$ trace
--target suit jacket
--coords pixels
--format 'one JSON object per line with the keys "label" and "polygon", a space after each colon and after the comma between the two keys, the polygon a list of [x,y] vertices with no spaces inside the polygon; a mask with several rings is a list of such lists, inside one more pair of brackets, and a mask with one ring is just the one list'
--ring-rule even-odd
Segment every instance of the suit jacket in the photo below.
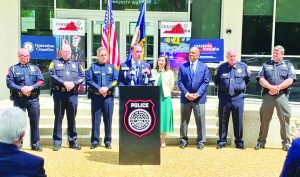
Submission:
{"label": "suit jacket", "polygon": [[180,66],[178,74],[178,86],[181,92],[181,103],[186,103],[190,102],[185,96],[188,92],[191,93],[196,93],[200,96],[193,102],[201,103],[202,104],[206,102],[206,93],[209,82],[209,78],[210,78],[209,74],[209,70],[206,64],[203,63],[199,61],[197,61],[197,63],[195,71],[194,78],[191,77],[190,65],[190,61],[187,62]]}
{"label": "suit jacket", "polygon": [[10,144],[0,143],[0,176],[11,177],[46,177],[45,171],[44,168],[44,159],[40,157],[24,152],[19,150],[17,146]]}
{"label": "suit jacket", "polygon": [[[171,96],[171,91],[173,90],[174,86],[174,76],[173,71],[169,70],[167,71],[162,73],[162,87],[163,93],[164,95],[162,96],[167,97]],[[151,70],[153,78],[155,78],[155,84],[153,85],[157,85],[157,83],[159,79],[159,74],[157,70],[155,69]]]}
{"label": "suit jacket", "polygon": [[[133,69],[131,61],[132,60],[128,60],[123,63],[121,63],[120,68],[119,74],[118,77],[118,85],[121,86],[127,85],[131,85],[131,77],[132,77],[130,73]],[[151,73],[151,69],[151,68],[149,64],[141,61],[140,63],[140,67],[139,72],[137,75],[138,85],[145,85],[145,78],[143,73],[142,72],[143,69],[148,68]],[[148,77],[151,78],[151,74],[150,72],[148,76]],[[154,84],[150,82],[150,80],[149,78],[149,84],[152,85]]]}
{"label": "suit jacket", "polygon": [[296,176],[298,177],[300,174],[300,138],[296,139],[292,142],[292,145],[289,150],[287,154],[287,156],[281,173],[280,177],[292,177]]}

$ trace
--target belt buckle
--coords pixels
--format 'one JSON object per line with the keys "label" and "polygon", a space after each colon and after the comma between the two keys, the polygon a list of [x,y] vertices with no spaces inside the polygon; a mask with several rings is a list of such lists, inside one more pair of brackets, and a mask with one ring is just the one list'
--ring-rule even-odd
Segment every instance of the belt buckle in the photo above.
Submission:
{"label": "belt buckle", "polygon": [[64,92],[67,90],[63,87],[61,87],[61,91]]}

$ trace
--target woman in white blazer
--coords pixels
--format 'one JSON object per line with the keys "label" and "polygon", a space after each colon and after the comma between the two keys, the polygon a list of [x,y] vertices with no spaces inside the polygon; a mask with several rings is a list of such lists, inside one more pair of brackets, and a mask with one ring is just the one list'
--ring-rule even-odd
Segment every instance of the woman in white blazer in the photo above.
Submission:
{"label": "woman in white blazer", "polygon": [[161,143],[161,147],[165,147],[166,145],[165,141],[166,133],[169,132],[174,132],[173,123],[173,111],[172,106],[171,91],[173,90],[174,86],[174,75],[172,70],[170,70],[170,64],[168,58],[165,56],[160,56],[157,61],[156,66],[156,68],[152,70],[152,74],[154,79],[155,79],[155,84],[156,86],[160,86],[160,106],[161,104],[160,111],[160,121]]}

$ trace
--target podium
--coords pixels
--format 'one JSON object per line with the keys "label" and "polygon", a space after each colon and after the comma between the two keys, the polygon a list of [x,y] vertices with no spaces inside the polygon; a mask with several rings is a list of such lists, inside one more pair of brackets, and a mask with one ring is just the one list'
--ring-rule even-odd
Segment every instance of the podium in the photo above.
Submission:
{"label": "podium", "polygon": [[120,108],[119,113],[119,117],[120,121],[119,126],[119,161],[120,165],[160,165],[160,103],[159,98],[160,92],[158,86],[119,86],[119,104]]}

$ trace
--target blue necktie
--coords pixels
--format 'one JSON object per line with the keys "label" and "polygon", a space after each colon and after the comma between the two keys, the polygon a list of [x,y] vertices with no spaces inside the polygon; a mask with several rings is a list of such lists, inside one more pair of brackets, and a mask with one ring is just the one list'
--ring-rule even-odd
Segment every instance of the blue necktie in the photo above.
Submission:
{"label": "blue necktie", "polygon": [[230,81],[229,79],[229,93],[232,97],[234,94],[234,79],[235,79],[233,70],[232,67],[230,73],[229,77]]}
{"label": "blue necktie", "polygon": [[195,72],[194,69],[194,63],[191,63],[191,65],[190,69],[192,80],[194,77]]}

